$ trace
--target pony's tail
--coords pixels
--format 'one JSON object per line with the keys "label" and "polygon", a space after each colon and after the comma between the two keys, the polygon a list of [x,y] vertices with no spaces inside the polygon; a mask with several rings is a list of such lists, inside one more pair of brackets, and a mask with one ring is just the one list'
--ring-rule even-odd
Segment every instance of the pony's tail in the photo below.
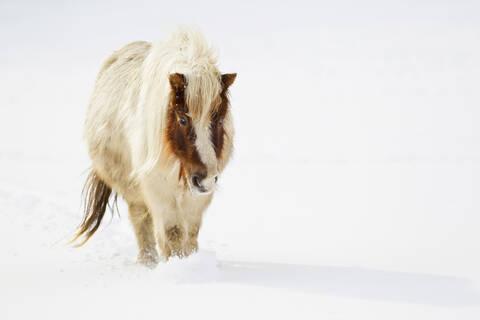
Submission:
{"label": "pony's tail", "polygon": [[[84,199],[84,216],[77,233],[70,243],[73,243],[83,235],[84,239],[78,244],[74,245],[74,247],[79,247],[86,243],[89,239],[98,229],[104,216],[106,210],[109,205],[109,200],[112,194],[112,190],[104,181],[103,182],[93,169],[88,176],[82,191],[82,196]],[[113,191],[113,203],[110,207],[113,215],[113,209],[116,204],[117,198],[117,194]]]}

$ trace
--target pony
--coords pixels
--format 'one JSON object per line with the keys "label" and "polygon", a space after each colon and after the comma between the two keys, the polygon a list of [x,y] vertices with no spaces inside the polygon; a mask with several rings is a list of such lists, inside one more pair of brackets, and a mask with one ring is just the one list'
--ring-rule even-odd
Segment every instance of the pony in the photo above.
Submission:
{"label": "pony", "polygon": [[97,230],[112,199],[116,201],[118,194],[128,203],[128,215],[134,230],[138,246],[138,263],[153,267],[162,259],[166,262],[171,256],[186,257],[198,250],[197,238],[202,222],[202,217],[212,199],[219,176],[225,168],[232,154],[234,130],[229,101],[229,89],[236,77],[235,73],[221,74],[217,67],[217,54],[199,30],[180,27],[167,40],[154,43],[144,42],[131,43],[112,54],[101,66],[88,105],[84,128],[84,134],[92,164],[92,168],[84,187],[85,207],[83,219],[72,242],[81,241],[77,246],[82,246]]}

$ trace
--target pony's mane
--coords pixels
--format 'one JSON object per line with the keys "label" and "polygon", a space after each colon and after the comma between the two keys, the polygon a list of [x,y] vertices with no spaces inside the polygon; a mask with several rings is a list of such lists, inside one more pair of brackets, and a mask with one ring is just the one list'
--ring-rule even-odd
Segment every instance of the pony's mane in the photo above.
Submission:
{"label": "pony's mane", "polygon": [[170,86],[168,78],[171,73],[182,73],[186,79],[186,101],[189,108],[189,113],[192,118],[206,126],[210,114],[215,111],[219,104],[218,98],[221,91],[220,74],[217,67],[217,51],[209,45],[201,32],[195,29],[179,27],[167,41],[157,42],[153,44],[147,57],[143,63],[141,77],[142,84],[140,92],[139,106],[137,110],[137,119],[140,123],[137,128],[144,128],[144,132],[133,134],[137,137],[133,144],[134,153],[133,157],[134,175],[140,176],[149,172],[159,161],[166,150],[165,141],[163,137],[169,100]]}

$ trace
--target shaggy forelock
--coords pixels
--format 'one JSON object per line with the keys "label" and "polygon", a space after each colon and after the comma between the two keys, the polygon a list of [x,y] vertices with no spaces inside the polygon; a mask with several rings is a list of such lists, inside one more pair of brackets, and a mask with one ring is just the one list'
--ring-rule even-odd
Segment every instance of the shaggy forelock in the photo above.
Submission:
{"label": "shaggy forelock", "polygon": [[187,81],[186,90],[186,101],[190,117],[204,125],[214,111],[215,112],[219,105],[219,99],[222,88],[218,74],[212,73],[197,74],[186,74]]}

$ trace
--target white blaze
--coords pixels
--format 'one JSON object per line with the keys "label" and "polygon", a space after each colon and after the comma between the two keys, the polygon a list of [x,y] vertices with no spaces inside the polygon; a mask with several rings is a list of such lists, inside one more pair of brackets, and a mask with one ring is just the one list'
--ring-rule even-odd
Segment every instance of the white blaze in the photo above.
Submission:
{"label": "white blaze", "polygon": [[196,135],[196,139],[195,143],[197,151],[203,164],[207,167],[207,176],[205,180],[206,185],[211,178],[212,181],[217,174],[217,159],[214,147],[211,141],[211,130],[209,125],[204,125],[200,122],[201,123],[195,123],[194,127]]}

